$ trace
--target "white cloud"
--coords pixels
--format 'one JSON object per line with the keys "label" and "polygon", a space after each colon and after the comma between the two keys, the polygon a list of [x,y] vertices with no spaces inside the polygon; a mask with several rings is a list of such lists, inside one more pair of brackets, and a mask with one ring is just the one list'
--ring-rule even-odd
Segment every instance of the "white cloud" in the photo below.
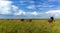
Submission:
{"label": "white cloud", "polygon": [[11,3],[13,2],[9,1],[4,1],[6,0],[2,1],[4,0],[0,0],[0,14],[10,14],[11,13],[10,9],[11,7]]}
{"label": "white cloud", "polygon": [[27,1],[20,1],[20,3],[25,3]]}
{"label": "white cloud", "polygon": [[59,2],[60,4],[60,0],[48,0],[48,2]]}
{"label": "white cloud", "polygon": [[39,14],[35,11],[33,12],[32,12],[29,14],[36,16]]}
{"label": "white cloud", "polygon": [[54,7],[56,5],[37,5],[37,7]]}
{"label": "white cloud", "polygon": [[6,0],[0,0],[1,1],[8,1]]}
{"label": "white cloud", "polygon": [[47,0],[51,2],[52,1],[58,1],[56,0]]}
{"label": "white cloud", "polygon": [[26,14],[23,10],[18,10],[20,11],[13,14],[15,15],[25,15]]}
{"label": "white cloud", "polygon": [[[25,11],[20,9],[16,6],[13,6],[14,10],[14,11],[19,11],[14,13],[15,16],[20,15],[24,15],[28,17],[31,17],[32,15],[37,16],[47,16],[45,17],[52,16],[56,17],[60,16],[60,10],[50,10],[46,12],[36,12],[38,11],[30,12],[25,12]],[[18,9],[19,10],[17,10],[17,9]]]}
{"label": "white cloud", "polygon": [[36,16],[39,14],[35,11],[33,12],[26,12],[23,10],[19,9],[17,13],[16,11],[14,14],[15,16],[20,15],[31,16],[33,15]]}
{"label": "white cloud", "polygon": [[56,17],[60,16],[60,10],[52,10],[45,12],[47,15]]}
{"label": "white cloud", "polygon": [[17,6],[13,5],[12,4],[12,9],[14,13],[12,14],[16,16],[19,15],[25,15],[25,14],[24,10],[19,9]]}
{"label": "white cloud", "polygon": [[26,5],[25,2],[27,1],[20,1],[20,5]]}
{"label": "white cloud", "polygon": [[34,4],[36,2],[34,1],[28,1],[29,3]]}
{"label": "white cloud", "polygon": [[36,6],[34,5],[30,5],[26,7],[29,9],[36,9]]}
{"label": "white cloud", "polygon": [[33,4],[35,3],[35,2],[31,0],[27,0],[23,1],[25,0],[20,0],[20,4],[22,4],[26,2]]}
{"label": "white cloud", "polygon": [[12,10],[15,12],[17,12],[19,9],[17,6],[13,5],[12,6]]}

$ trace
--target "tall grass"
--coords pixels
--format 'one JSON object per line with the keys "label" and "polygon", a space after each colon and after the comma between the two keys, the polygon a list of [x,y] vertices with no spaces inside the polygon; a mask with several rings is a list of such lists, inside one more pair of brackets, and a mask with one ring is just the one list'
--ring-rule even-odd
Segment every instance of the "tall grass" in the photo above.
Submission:
{"label": "tall grass", "polygon": [[0,33],[60,33],[60,23],[59,25],[60,21],[58,20],[57,20],[52,24],[48,23],[47,20],[33,20],[32,22],[28,22],[24,21],[22,22],[19,20],[0,20]]}

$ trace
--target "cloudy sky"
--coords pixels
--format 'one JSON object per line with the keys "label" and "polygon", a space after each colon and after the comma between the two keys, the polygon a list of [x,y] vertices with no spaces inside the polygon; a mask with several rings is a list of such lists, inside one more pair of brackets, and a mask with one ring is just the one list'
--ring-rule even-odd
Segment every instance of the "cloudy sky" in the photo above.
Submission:
{"label": "cloudy sky", "polygon": [[0,18],[50,18],[48,17],[54,16],[56,18],[60,18],[60,0],[0,0]]}

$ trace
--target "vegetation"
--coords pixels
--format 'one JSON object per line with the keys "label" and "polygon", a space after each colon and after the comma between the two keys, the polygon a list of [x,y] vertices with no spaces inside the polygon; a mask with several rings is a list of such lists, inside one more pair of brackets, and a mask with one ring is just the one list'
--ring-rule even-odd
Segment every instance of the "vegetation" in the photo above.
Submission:
{"label": "vegetation", "polygon": [[3,19],[1,20],[0,21],[0,33],[60,33],[60,20],[55,20],[55,22],[53,23],[48,23],[47,19],[41,19],[43,20],[39,19],[41,20],[37,19],[38,20],[35,19],[31,21],[33,22],[27,22],[26,20],[24,21],[18,20],[20,19],[14,19],[16,20],[12,19],[13,20],[9,19],[11,20]]}

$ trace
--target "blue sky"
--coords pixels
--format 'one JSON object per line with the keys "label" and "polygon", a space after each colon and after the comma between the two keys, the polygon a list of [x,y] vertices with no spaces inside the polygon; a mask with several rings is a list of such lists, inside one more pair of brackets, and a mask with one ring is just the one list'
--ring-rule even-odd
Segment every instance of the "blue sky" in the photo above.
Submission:
{"label": "blue sky", "polygon": [[54,16],[56,18],[60,18],[60,0],[0,0],[0,18],[50,18],[48,17]]}

